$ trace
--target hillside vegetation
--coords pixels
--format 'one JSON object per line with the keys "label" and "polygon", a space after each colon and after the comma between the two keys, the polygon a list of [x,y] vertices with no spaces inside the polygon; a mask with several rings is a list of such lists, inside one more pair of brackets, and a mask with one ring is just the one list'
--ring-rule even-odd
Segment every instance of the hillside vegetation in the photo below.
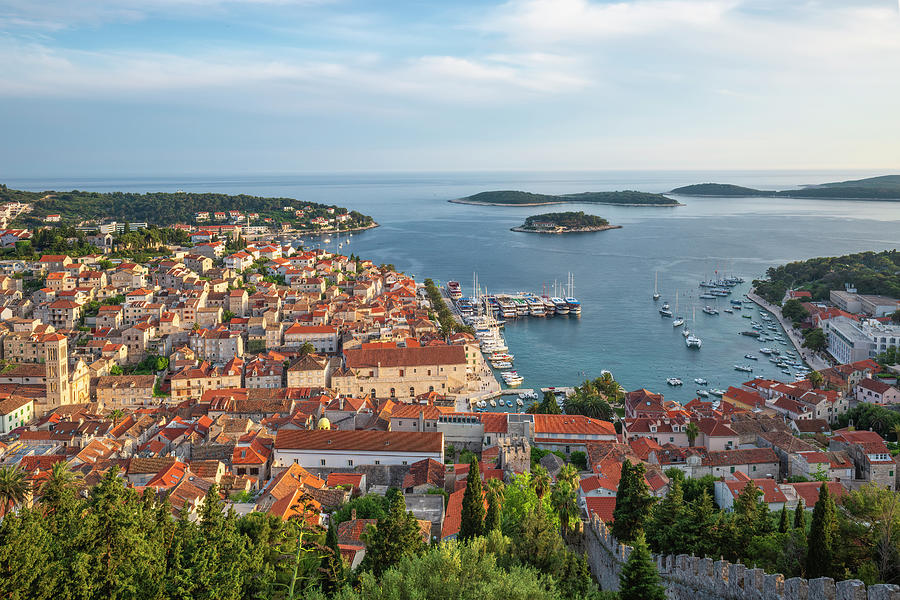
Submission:
{"label": "hillside vegetation", "polygon": [[[76,224],[86,220],[104,219],[108,218],[119,221],[146,222],[152,225],[164,226],[180,223],[194,224],[197,212],[224,212],[236,210],[243,214],[257,213],[261,219],[269,218],[276,223],[289,222],[295,224],[308,223],[312,218],[334,216],[327,212],[329,208],[334,208],[336,212],[345,212],[343,208],[287,198],[270,198],[247,195],[231,195],[216,193],[159,192],[142,194],[123,192],[100,193],[76,190],[70,191],[48,191],[39,193],[9,189],[5,186],[0,186],[0,201],[11,202],[16,201],[32,204],[32,211],[19,218],[18,223],[26,225],[41,225],[47,215],[60,214],[62,224]],[[349,220],[342,224],[342,228],[362,227],[372,224],[372,218],[351,210]],[[296,217],[293,211],[285,211],[284,206],[305,210],[302,218]]]}
{"label": "hillside vegetation", "polygon": [[888,175],[857,180],[852,180],[809,186],[794,190],[771,191],[761,190],[728,184],[707,183],[685,186],[674,189],[671,193],[686,195],[709,196],[764,197],[816,198],[827,199],[858,199],[900,201],[900,175]]}
{"label": "hillside vegetation", "polygon": [[483,192],[460,199],[456,202],[505,205],[544,204],[573,203],[592,203],[638,205],[655,205],[676,206],[678,202],[663,195],[628,190],[624,191],[602,192],[588,192],[559,195],[538,194],[529,192],[509,190]]}
{"label": "hillside vegetation", "polygon": [[882,252],[866,252],[837,257],[821,257],[770,268],[766,271],[767,279],[754,281],[757,292],[769,302],[779,303],[788,289],[810,290],[813,300],[827,299],[832,289],[843,289],[845,283],[853,284],[861,294],[875,294],[900,297],[900,253],[896,249]]}
{"label": "hillside vegetation", "polygon": [[586,214],[582,211],[573,212],[548,213],[531,216],[526,218],[524,227],[534,227],[536,223],[551,223],[557,226],[567,228],[605,227],[610,223],[607,220],[599,216]]}

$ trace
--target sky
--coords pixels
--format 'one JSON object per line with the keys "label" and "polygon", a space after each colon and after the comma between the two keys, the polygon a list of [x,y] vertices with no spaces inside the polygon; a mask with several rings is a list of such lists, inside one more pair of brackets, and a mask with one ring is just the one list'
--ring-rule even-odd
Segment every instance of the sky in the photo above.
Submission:
{"label": "sky", "polygon": [[512,0],[504,1],[306,0],[0,0],[0,178],[80,175],[243,174],[360,171],[687,169],[884,169],[900,173],[900,8],[897,0]]}

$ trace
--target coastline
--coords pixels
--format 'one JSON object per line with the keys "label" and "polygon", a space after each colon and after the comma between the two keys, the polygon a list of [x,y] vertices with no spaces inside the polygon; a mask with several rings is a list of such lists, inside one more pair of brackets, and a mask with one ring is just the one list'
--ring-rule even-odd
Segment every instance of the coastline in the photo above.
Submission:
{"label": "coastline", "polygon": [[801,200],[821,200],[854,201],[890,202],[893,203],[900,202],[900,198],[864,198],[858,197],[808,196],[800,196],[774,193],[768,194],[745,195],[701,194],[693,194],[669,192],[666,193],[684,197],[709,198],[734,199],[773,198],[798,199]]}
{"label": "coastline", "polygon": [[824,361],[808,349],[802,347],[802,342],[797,336],[793,327],[792,323],[788,322],[783,316],[780,308],[769,303],[755,293],[755,288],[751,288],[747,295],[749,299],[760,307],[772,313],[778,320],[782,328],[799,354],[808,365],[816,371],[820,371],[831,366]]}
{"label": "coastline", "polygon": [[560,230],[549,230],[531,229],[520,226],[509,229],[515,232],[547,234],[553,234],[557,235],[573,233],[584,233],[604,231],[614,229],[621,229],[622,225],[604,225],[606,226],[594,227],[575,228]]}
{"label": "coastline", "polygon": [[452,199],[447,201],[451,203],[485,206],[522,207],[551,205],[564,204],[589,204],[619,206],[642,207],[670,207],[685,206],[684,204],[676,201],[674,204],[650,203],[644,204],[624,203],[610,202],[601,202],[570,200],[565,200],[534,203],[497,203],[473,201],[464,199]]}
{"label": "coastline", "polygon": [[359,227],[348,229],[343,229],[339,230],[335,229],[300,230],[290,230],[279,233],[281,234],[286,233],[304,235],[308,236],[350,233],[369,230],[379,227],[379,223],[373,222],[372,224],[364,227]]}

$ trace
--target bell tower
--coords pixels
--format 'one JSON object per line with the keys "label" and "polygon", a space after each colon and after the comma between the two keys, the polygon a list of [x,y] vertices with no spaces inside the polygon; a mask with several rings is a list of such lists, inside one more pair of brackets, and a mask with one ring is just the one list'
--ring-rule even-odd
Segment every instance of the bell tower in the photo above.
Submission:
{"label": "bell tower", "polygon": [[53,408],[71,403],[71,397],[69,385],[67,338],[57,333],[46,335],[43,341],[45,348],[45,363],[47,408]]}

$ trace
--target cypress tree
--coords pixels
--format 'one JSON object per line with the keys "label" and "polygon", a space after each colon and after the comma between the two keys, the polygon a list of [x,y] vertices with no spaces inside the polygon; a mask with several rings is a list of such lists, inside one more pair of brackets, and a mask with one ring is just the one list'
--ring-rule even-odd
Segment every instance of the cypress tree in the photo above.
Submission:
{"label": "cypress tree", "polygon": [[834,544],[837,533],[837,526],[836,507],[826,484],[822,483],[820,487],[818,499],[813,510],[813,516],[808,541],[807,568],[807,578],[813,578],[831,576],[834,556]]}
{"label": "cypress tree", "polygon": [[786,505],[783,506],[780,517],[779,525],[778,529],[779,533],[787,533],[790,528],[790,522],[787,510]]}
{"label": "cypress tree", "polygon": [[634,541],[633,549],[620,575],[620,583],[619,600],[665,600],[665,590],[660,583],[660,577],[651,557],[643,532],[641,530]]}
{"label": "cypress tree", "polygon": [[488,507],[484,522],[484,529],[483,533],[487,534],[491,531],[498,530],[500,529],[501,521],[501,510],[499,504],[499,499],[496,493],[491,493],[488,498]]}
{"label": "cypress tree", "polygon": [[644,478],[645,470],[644,466],[640,463],[633,465],[626,458],[622,466],[622,470],[616,497],[616,505],[613,516],[612,534],[620,541],[624,543],[629,543],[636,539],[639,532],[644,530],[654,499],[650,496],[648,487]]}
{"label": "cypress tree", "polygon": [[330,595],[338,591],[342,586],[345,578],[344,571],[344,562],[339,547],[337,534],[334,519],[330,519],[325,541],[325,545],[326,549],[321,561],[321,568],[324,572],[323,585],[323,591]]}
{"label": "cypress tree", "polygon": [[471,460],[467,481],[467,485],[462,502],[460,530],[457,538],[463,541],[482,535],[485,527],[485,513],[483,493],[477,459],[473,456]]}
{"label": "cypress tree", "polygon": [[420,554],[425,548],[418,522],[411,512],[407,512],[404,497],[400,494],[396,494],[391,498],[387,516],[379,521],[373,529],[370,525],[369,530],[363,535],[368,548],[363,563],[362,569],[371,569],[375,576],[379,577],[387,570],[399,563],[405,556]]}
{"label": "cypress tree", "polygon": [[805,517],[805,511],[804,502],[802,498],[800,498],[794,512],[794,518],[793,527],[796,529],[801,529],[805,533],[806,526]]}

